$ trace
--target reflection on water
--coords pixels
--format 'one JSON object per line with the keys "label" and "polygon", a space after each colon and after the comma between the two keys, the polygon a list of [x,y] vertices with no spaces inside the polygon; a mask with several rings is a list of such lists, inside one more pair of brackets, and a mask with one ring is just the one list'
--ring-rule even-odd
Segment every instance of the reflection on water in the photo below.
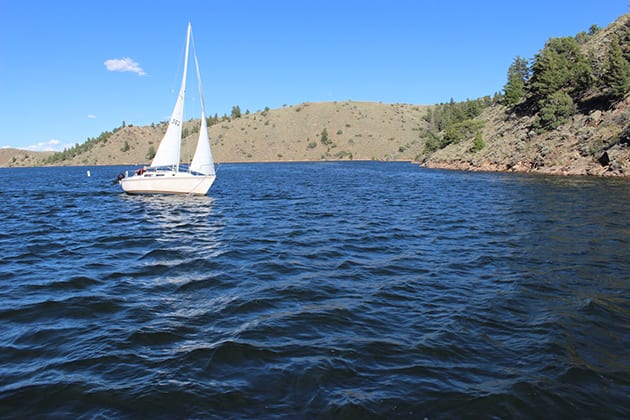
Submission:
{"label": "reflection on water", "polygon": [[213,212],[213,199],[208,196],[152,195],[144,195],[142,196],[124,196],[128,212],[134,213],[139,211],[138,217],[139,221],[159,227],[162,239],[170,238],[175,240],[179,235],[183,239],[188,239],[202,242],[210,237],[215,237],[221,226],[221,222]]}

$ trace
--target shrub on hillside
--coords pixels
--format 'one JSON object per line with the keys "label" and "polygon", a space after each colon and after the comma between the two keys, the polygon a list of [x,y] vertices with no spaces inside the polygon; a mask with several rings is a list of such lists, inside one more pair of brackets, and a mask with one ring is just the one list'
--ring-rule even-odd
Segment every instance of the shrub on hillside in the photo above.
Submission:
{"label": "shrub on hillside", "polygon": [[546,100],[539,112],[534,124],[535,129],[539,131],[545,131],[552,130],[565,123],[576,111],[575,105],[571,97],[566,93],[562,91],[558,91],[551,95],[551,97]]}
{"label": "shrub on hillside", "polygon": [[470,150],[471,153],[475,153],[481,150],[485,147],[485,144],[482,137],[481,130],[478,130],[474,137],[473,144]]}

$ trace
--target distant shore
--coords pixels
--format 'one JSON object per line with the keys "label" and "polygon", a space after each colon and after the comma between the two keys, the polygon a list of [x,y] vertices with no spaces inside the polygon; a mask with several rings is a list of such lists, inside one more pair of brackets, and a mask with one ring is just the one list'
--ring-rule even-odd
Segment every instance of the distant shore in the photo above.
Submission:
{"label": "distant shore", "polygon": [[[225,164],[255,164],[312,163],[367,162],[392,162],[407,163],[428,169],[434,169],[454,171],[498,173],[512,173],[542,175],[565,176],[611,177],[620,178],[630,178],[630,173],[623,173],[607,170],[603,167],[598,170],[591,167],[584,170],[570,169],[550,166],[550,167],[534,168],[522,162],[516,165],[495,164],[489,163],[474,164],[468,161],[453,161],[449,162],[421,161],[406,159],[391,159],[387,160],[367,159],[350,160],[346,159],[313,160],[301,159],[294,160],[235,160],[215,162],[216,167]],[[82,168],[115,166],[142,167],[151,164],[147,162],[132,164],[125,163],[72,165],[40,165],[12,167],[8,166],[0,166],[0,168],[23,168],[46,167],[78,167]]]}
{"label": "distant shore", "polygon": [[437,169],[476,172],[524,173],[531,174],[562,176],[586,176],[607,177],[630,178],[630,173],[625,173],[617,171],[612,171],[604,167],[598,168],[594,165],[587,168],[567,168],[555,166],[535,168],[532,168],[530,164],[520,162],[515,165],[510,165],[485,162],[476,165],[468,161],[461,161],[441,162],[429,161],[427,162],[416,162],[422,167],[429,169]]}

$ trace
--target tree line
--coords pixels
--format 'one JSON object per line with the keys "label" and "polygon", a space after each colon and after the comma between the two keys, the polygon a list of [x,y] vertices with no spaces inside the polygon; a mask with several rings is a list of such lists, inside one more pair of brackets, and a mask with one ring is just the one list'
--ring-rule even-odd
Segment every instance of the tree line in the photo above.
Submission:
{"label": "tree line", "polygon": [[71,160],[78,155],[88,152],[98,144],[102,142],[104,143],[108,141],[110,137],[120,129],[125,127],[124,121],[122,126],[114,129],[113,131],[103,131],[98,137],[92,138],[88,138],[85,142],[65,149],[61,152],[57,152],[43,159],[42,163],[45,165],[50,165],[64,161]]}
{"label": "tree line", "polygon": [[496,103],[498,95],[494,97],[486,96],[481,98],[456,102],[452,99],[447,103],[442,103],[432,106],[423,117],[428,124],[428,128],[424,135],[426,138],[424,154],[430,154],[451,144],[458,143],[463,140],[474,136],[475,142],[471,151],[476,152],[484,147],[483,139],[481,135],[481,131],[484,122],[477,119],[481,114],[484,109]]}
{"label": "tree line", "polygon": [[588,112],[596,106],[610,106],[624,99],[630,90],[630,24],[625,24],[612,31],[604,52],[593,49],[585,52],[584,45],[601,30],[594,24],[587,32],[583,32],[574,37],[561,37],[549,39],[542,50],[530,61],[518,56],[514,59],[507,72],[507,81],[504,87],[503,103],[512,110],[524,112],[535,117],[534,129],[540,132],[551,130],[566,122],[570,117],[579,111]]}

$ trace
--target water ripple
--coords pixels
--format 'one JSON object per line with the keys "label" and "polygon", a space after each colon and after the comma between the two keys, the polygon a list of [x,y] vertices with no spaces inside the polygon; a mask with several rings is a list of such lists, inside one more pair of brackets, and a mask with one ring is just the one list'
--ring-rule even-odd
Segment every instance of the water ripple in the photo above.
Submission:
{"label": "water ripple", "polygon": [[[428,418],[480,417],[629,418],[630,338],[630,230],[628,226],[630,185],[622,180],[469,173],[428,170],[404,163],[352,162],[348,163],[244,164],[224,165],[209,197],[137,197],[124,195],[109,184],[120,168],[91,168],[92,178],[85,177],[85,168],[0,169],[6,182],[1,185],[0,280],[0,417],[173,417],[212,418],[309,417]],[[35,181],[26,193],[18,181],[26,176]]]}

